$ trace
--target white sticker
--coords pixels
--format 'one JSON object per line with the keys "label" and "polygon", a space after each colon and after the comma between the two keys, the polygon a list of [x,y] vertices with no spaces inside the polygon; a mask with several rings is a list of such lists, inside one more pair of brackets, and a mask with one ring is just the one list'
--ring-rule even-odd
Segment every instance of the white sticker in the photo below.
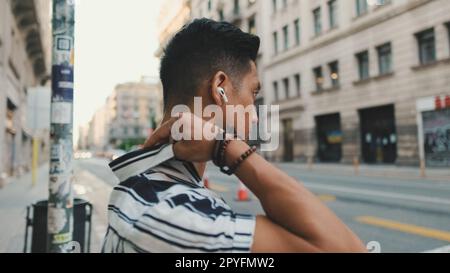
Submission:
{"label": "white sticker", "polygon": [[51,151],[51,159],[53,160],[57,160],[59,161],[61,157],[61,145],[59,144],[54,144],[53,146],[52,144]]}
{"label": "white sticker", "polygon": [[65,226],[67,222],[66,214],[64,209],[59,208],[49,207],[48,210],[48,232],[52,234],[56,234],[61,231],[62,231]]}
{"label": "white sticker", "polygon": [[70,124],[72,120],[72,107],[71,103],[63,102],[55,102],[53,103],[52,104],[52,108],[51,119],[52,123],[57,124]]}
{"label": "white sticker", "polygon": [[64,64],[68,65],[71,64],[71,59],[73,48],[73,39],[69,36],[59,35],[54,38],[55,40],[52,60],[54,65],[59,65]]}
{"label": "white sticker", "polygon": [[64,89],[72,89],[74,88],[74,84],[71,82],[67,82],[63,81],[58,83],[58,87]]}

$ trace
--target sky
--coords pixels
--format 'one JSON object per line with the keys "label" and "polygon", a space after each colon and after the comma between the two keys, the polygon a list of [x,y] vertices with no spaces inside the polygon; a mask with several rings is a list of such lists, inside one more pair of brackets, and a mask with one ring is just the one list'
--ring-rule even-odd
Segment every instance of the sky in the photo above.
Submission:
{"label": "sky", "polygon": [[116,85],[121,83],[140,80],[141,76],[158,76],[159,62],[153,55],[159,46],[158,42],[157,21],[161,5],[164,0],[76,0],[75,44],[75,84],[74,129],[75,142],[78,137],[79,127],[89,122],[95,111],[101,107]]}

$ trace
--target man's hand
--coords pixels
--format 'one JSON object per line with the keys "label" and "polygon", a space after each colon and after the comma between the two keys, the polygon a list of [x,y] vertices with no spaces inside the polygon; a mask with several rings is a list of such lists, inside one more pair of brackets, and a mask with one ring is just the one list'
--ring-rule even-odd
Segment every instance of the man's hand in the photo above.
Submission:
{"label": "man's hand", "polygon": [[[267,216],[258,216],[256,222],[254,241],[252,248],[252,252],[365,252],[365,247],[356,235],[328,208],[313,194],[298,182],[268,162],[260,156],[256,154],[243,162],[236,172],[236,176],[257,196]],[[193,162],[206,162],[210,160],[214,149],[215,139],[210,137],[218,135],[214,133],[215,123],[205,121],[191,114],[183,114],[176,118],[173,118],[164,123],[145,143],[145,147],[151,147],[157,144],[169,143],[175,140],[174,153],[177,159]],[[227,147],[226,158],[228,163],[237,158],[248,149],[247,144],[241,141],[234,141]],[[202,129],[199,139],[194,140],[194,132],[198,132]]]}
{"label": "man's hand", "polygon": [[170,136],[172,125],[181,117],[181,113],[180,116],[171,118],[165,122],[153,132],[151,136],[148,138],[144,144],[144,148],[149,148],[159,144],[165,144],[170,142],[171,141]]}
{"label": "man's hand", "polygon": [[178,159],[191,162],[206,162],[211,160],[217,134],[218,135],[222,130],[211,121],[206,121],[190,113],[182,113],[177,117],[171,118],[160,126],[144,144],[145,148],[151,147],[158,144],[169,143],[174,142],[173,150],[176,157]]}

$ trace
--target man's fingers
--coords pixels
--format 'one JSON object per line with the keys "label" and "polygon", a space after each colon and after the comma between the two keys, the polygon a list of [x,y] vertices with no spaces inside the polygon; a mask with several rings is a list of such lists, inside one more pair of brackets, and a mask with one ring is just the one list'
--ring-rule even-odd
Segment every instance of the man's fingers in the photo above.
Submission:
{"label": "man's fingers", "polygon": [[160,136],[159,131],[155,131],[150,138],[147,139],[144,145],[144,148],[148,148],[157,145],[155,144],[164,143],[168,141],[165,141],[163,137]]}
{"label": "man's fingers", "polygon": [[179,117],[175,117],[170,119],[167,121],[150,136],[147,140],[144,145],[145,148],[151,147],[158,144],[167,143],[170,141],[171,129],[173,125],[180,117],[179,115]]}

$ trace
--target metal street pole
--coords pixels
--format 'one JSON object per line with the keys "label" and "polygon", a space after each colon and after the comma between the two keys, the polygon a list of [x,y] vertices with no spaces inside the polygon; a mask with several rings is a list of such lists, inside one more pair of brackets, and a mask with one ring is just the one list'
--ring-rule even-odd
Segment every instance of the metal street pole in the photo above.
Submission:
{"label": "metal street pole", "polygon": [[69,247],[71,243],[73,235],[73,208],[74,204],[72,190],[73,168],[72,169],[73,147],[73,107],[74,53],[74,17],[75,7],[74,0],[53,0],[53,8],[52,29],[53,37],[52,60],[52,79],[50,147],[51,147],[49,178],[49,188],[47,233],[47,251],[52,252],[61,253],[70,252]]}

